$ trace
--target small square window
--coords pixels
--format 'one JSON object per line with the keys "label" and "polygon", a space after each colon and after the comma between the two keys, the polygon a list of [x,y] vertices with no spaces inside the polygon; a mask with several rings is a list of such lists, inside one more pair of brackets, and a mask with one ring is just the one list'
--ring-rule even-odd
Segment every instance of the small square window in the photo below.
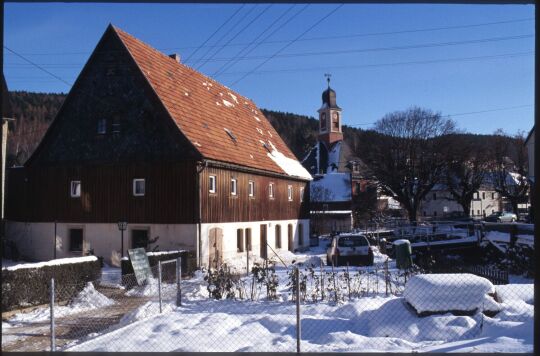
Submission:
{"label": "small square window", "polygon": [[79,181],[71,181],[70,189],[70,193],[71,197],[80,197],[81,195],[81,182]]}
{"label": "small square window", "polygon": [[97,133],[100,134],[105,134],[107,130],[107,120],[103,118],[102,118],[98,120],[97,125]]}
{"label": "small square window", "polygon": [[216,176],[209,176],[209,192],[211,193],[215,193],[216,191]]}
{"label": "small square window", "polygon": [[254,197],[254,183],[253,181],[249,181],[248,184],[248,196],[250,197]]}
{"label": "small square window", "polygon": [[291,201],[293,200],[293,187],[290,185],[288,185],[288,200]]}
{"label": "small square window", "polygon": [[231,195],[232,195],[236,196],[237,194],[237,179],[232,178],[231,181]]}
{"label": "small square window", "polygon": [[268,189],[268,193],[270,198],[274,198],[274,184],[272,183],[270,183]]}
{"label": "small square window", "polygon": [[133,195],[136,196],[144,196],[145,194],[145,179],[134,179],[133,182]]}
{"label": "small square window", "polygon": [[82,252],[83,248],[83,229],[78,228],[76,229],[69,229],[69,250],[72,252]]}

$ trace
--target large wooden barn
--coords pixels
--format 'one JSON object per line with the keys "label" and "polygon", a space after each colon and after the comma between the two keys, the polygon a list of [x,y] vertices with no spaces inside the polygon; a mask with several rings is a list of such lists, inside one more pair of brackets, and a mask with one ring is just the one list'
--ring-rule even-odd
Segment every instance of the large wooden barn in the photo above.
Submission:
{"label": "large wooden barn", "polygon": [[254,255],[270,257],[269,246],[274,250],[285,249],[293,250],[309,244],[309,197],[308,186],[311,176],[301,165],[279,135],[253,102],[212,79],[180,63],[179,56],[164,54],[110,24],[76,81],[41,143],[25,165],[10,170],[7,197],[7,238],[15,241],[22,255],[29,259],[40,260],[81,255],[91,252],[114,264],[121,253],[121,235],[117,222],[128,222],[124,237],[124,249],[142,246],[151,249],[158,245],[160,250],[185,249],[195,251],[199,265],[212,265],[250,250]]}

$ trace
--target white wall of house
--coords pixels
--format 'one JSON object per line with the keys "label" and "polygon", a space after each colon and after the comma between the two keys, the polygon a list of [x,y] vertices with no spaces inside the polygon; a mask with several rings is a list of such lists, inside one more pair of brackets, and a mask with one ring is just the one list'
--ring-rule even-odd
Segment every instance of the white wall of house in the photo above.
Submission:
{"label": "white wall of house", "polygon": [[[292,224],[294,249],[308,247],[310,234],[309,219],[289,220],[201,224],[202,264],[207,266],[209,257],[208,235],[211,228],[217,227],[223,230],[223,254],[224,260],[244,255],[245,252],[237,252],[237,229],[244,229],[251,228],[252,247],[251,256],[260,256],[260,224],[267,224],[267,241],[274,250],[288,250],[288,224]],[[118,228],[117,224],[99,223],[57,223],[56,230],[56,258],[78,257],[92,249],[95,256],[103,256],[106,263],[119,266],[121,243],[121,233]],[[6,227],[6,235],[8,239],[14,241],[22,257],[29,261],[41,261],[54,259],[54,222],[41,223],[7,222]],[[187,250],[196,251],[197,245],[198,228],[197,224],[142,224],[130,223],[124,233],[124,250],[127,255],[127,249],[132,248],[132,230],[148,230],[149,239],[159,236],[159,238],[151,247],[158,245],[160,250]],[[83,251],[71,251],[70,244],[70,229],[83,229]],[[276,223],[281,225],[281,249],[276,248],[276,238],[275,227]],[[299,224],[303,224],[303,239],[299,235]],[[268,258],[273,256],[272,250],[268,248]]]}
{"label": "white wall of house", "polygon": [[[95,256],[103,256],[106,263],[115,265],[119,265],[121,245],[121,233],[118,228],[117,224],[101,223],[57,223],[56,258],[63,258],[80,256],[92,249]],[[6,227],[6,237],[15,242],[22,257],[30,260],[41,261],[53,259],[54,253],[54,222],[41,223],[7,222]],[[132,248],[132,231],[138,229],[148,230],[148,238],[160,237],[151,247],[159,244],[159,250],[176,250],[183,249],[196,251],[196,224],[128,224],[127,229],[124,233],[124,250],[127,255],[127,249]],[[71,251],[70,244],[70,229],[83,229],[83,251]]]}
{"label": "white wall of house", "polygon": [[[260,256],[261,236],[261,225],[265,223],[267,231],[267,242],[276,252],[288,250],[288,224],[292,224],[293,228],[293,239],[294,249],[309,247],[310,228],[309,223],[309,219],[303,219],[299,220],[281,220],[240,222],[228,223],[216,223],[202,224],[201,229],[202,240],[201,257],[203,265],[208,265],[209,257],[209,252],[208,237],[211,228],[221,228],[223,233],[223,257],[224,261],[239,257],[245,256],[247,251],[238,252],[237,241],[237,229],[243,229],[244,247],[246,236],[245,229],[251,228],[251,235],[252,249],[249,256]],[[278,223],[281,227],[281,248],[276,247],[276,231],[275,227]],[[299,224],[303,224],[303,235],[300,239],[299,230]],[[275,255],[269,247],[267,251],[269,259]]]}
{"label": "white wall of house", "polygon": [[[433,218],[443,218],[449,214],[459,212],[463,212],[462,206],[452,199],[450,192],[446,190],[437,190],[429,193],[422,202],[419,213],[422,216]],[[486,216],[502,210],[502,200],[499,194],[493,190],[485,189],[475,193],[473,200],[471,202],[471,216]]]}

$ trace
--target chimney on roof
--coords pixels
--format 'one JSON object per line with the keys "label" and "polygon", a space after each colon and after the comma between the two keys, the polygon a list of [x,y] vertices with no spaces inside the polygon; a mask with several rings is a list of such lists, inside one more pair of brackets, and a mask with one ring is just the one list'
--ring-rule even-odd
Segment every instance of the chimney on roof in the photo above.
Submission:
{"label": "chimney on roof", "polygon": [[179,54],[175,53],[171,54],[170,53],[169,57],[174,59],[175,61],[179,63],[181,62],[181,58]]}

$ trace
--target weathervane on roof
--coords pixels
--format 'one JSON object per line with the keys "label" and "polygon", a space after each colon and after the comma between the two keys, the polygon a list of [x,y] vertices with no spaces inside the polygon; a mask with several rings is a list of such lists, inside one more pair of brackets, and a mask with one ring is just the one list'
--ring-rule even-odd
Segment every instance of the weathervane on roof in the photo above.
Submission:
{"label": "weathervane on roof", "polygon": [[330,79],[332,75],[328,73],[326,73],[323,75],[327,78],[328,88],[330,88],[329,83],[330,83]]}

